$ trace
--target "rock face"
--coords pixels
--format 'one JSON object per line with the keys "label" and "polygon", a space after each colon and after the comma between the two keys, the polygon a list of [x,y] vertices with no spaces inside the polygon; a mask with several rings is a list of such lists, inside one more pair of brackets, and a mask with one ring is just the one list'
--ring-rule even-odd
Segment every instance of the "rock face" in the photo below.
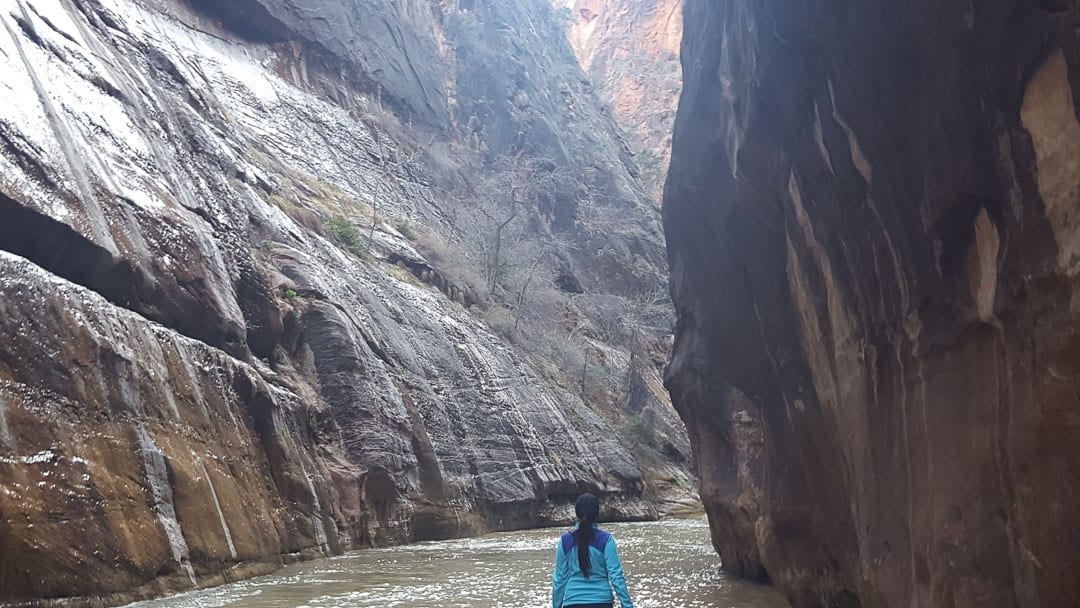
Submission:
{"label": "rock face", "polygon": [[600,89],[599,95],[609,104],[615,117],[627,136],[642,174],[642,181],[656,201],[660,202],[670,156],[672,131],[681,84],[679,50],[683,29],[681,0],[556,0],[567,16],[570,41],[587,74]]}
{"label": "rock face", "polygon": [[1080,429],[1077,264],[1080,144],[1076,99],[1080,99],[1080,12],[1075,3],[1020,1],[900,4],[687,0],[683,52],[685,79],[664,206],[673,288],[680,324],[666,384],[691,431],[715,543],[728,569],[755,578],[771,577],[796,606],[1063,606],[1080,604],[1077,570],[1080,541]]}
{"label": "rock face", "polygon": [[[408,224],[442,229],[455,214],[440,187],[472,184],[455,155],[495,156],[498,149],[554,168],[591,167],[558,183],[544,227],[572,244],[552,263],[584,294],[632,293],[660,283],[663,248],[657,214],[634,180],[631,159],[611,120],[598,111],[566,42],[543,43],[556,28],[547,9],[430,2],[332,2],[117,0],[14,0],[0,12],[0,288],[0,605],[115,603],[256,574],[287,561],[360,547],[562,522],[571,517],[570,499],[584,489],[604,493],[614,518],[655,518],[659,491],[617,427],[582,400],[583,392],[539,372],[535,357],[495,334],[468,305],[477,297],[412,246]],[[654,415],[667,434],[663,469],[674,487],[688,480],[679,467],[688,450],[651,364],[626,365],[634,389],[624,406]],[[514,63],[520,73],[507,91],[469,79],[457,55],[492,44],[493,36],[522,40],[513,52],[489,53],[488,61]],[[385,159],[417,155],[420,141],[458,141],[466,131],[473,149],[390,166]],[[585,230],[578,209],[584,191],[596,194],[588,212],[607,229]],[[632,356],[597,339],[615,358]]]}

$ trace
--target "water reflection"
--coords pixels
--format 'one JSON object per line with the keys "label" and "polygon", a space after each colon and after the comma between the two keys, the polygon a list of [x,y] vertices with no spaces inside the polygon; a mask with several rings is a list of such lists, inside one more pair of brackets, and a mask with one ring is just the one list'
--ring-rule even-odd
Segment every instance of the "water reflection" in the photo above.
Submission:
{"label": "water reflection", "polygon": [[[355,552],[342,556],[289,566],[269,576],[160,600],[132,604],[130,608],[546,608],[550,607],[550,578],[556,540],[562,530],[536,530],[488,535],[480,538],[422,543],[400,547]],[[774,590],[734,579],[719,571],[719,560],[709,544],[707,525],[703,520],[671,520],[660,522],[603,525],[615,534],[636,607],[645,608],[781,608],[788,606]]]}

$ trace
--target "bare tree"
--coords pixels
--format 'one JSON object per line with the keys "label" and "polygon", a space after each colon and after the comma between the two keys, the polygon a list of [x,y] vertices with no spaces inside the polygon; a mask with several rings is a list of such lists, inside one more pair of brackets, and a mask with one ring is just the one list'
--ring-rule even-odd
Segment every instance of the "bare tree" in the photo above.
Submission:
{"label": "bare tree", "polygon": [[510,199],[509,210],[504,218],[496,221],[487,272],[489,292],[494,294],[506,270],[507,263],[504,258],[503,246],[506,230],[518,216],[518,200],[511,194]]}
{"label": "bare tree", "polygon": [[366,116],[362,119],[368,127],[375,141],[378,160],[378,166],[383,183],[376,186],[373,190],[371,223],[368,241],[370,246],[374,246],[374,236],[379,219],[379,214],[381,194],[381,185],[388,184],[393,193],[401,194],[400,172],[413,163],[426,146],[416,144],[407,155],[401,155],[397,148],[392,149],[386,145],[384,136],[378,128],[373,117]]}
{"label": "bare tree", "polygon": [[521,152],[507,159],[507,167],[493,175],[484,186],[481,195],[480,213],[491,223],[490,240],[481,238],[481,246],[484,250],[489,292],[495,293],[500,289],[503,279],[513,264],[507,255],[507,243],[511,227],[521,215],[524,207],[536,200],[538,189],[546,185],[538,168],[543,161],[522,158]]}
{"label": "bare tree", "polygon": [[[659,283],[632,295],[626,302],[625,311],[626,323],[629,328],[634,331],[647,329],[657,322],[663,322],[666,326],[673,312],[670,302],[670,295],[667,288],[664,284]],[[658,330],[667,331],[665,327],[654,327]]]}
{"label": "bare tree", "polygon": [[518,201],[509,185],[508,174],[500,172],[491,176],[482,186],[477,198],[479,215],[482,219],[478,228],[479,232],[477,241],[483,257],[486,288],[490,294],[495,294],[506,268],[507,263],[504,257],[504,241],[511,226],[518,217],[519,209]]}

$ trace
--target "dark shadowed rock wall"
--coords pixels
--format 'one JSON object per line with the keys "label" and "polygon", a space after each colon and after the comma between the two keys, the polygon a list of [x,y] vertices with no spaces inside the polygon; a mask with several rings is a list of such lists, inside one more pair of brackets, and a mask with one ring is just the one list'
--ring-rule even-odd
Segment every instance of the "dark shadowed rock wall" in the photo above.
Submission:
{"label": "dark shadowed rock wall", "polygon": [[715,543],[728,569],[755,578],[771,577],[796,606],[1070,606],[1080,604],[1080,475],[1080,349],[1080,223],[1080,127],[1075,100],[1080,98],[1080,10],[1074,2],[820,2],[687,0],[683,52],[685,91],[679,110],[664,211],[679,329],[666,383],[692,434]]}

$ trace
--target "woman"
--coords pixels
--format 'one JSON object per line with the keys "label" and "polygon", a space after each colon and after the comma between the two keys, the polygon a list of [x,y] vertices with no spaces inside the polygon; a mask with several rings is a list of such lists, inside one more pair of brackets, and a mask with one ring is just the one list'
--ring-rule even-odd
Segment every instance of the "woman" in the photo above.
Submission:
{"label": "woman", "polygon": [[552,579],[553,608],[614,608],[613,587],[623,608],[633,608],[613,535],[594,526],[599,514],[599,500],[588,492],[577,499],[575,506],[578,523],[572,530],[562,535],[556,551],[556,563]]}

